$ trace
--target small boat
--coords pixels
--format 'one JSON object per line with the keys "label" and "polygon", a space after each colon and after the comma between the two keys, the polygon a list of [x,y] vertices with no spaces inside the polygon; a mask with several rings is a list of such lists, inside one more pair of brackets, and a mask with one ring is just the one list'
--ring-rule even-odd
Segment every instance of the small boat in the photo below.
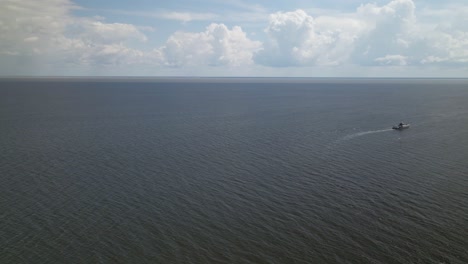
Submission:
{"label": "small boat", "polygon": [[410,127],[410,125],[408,124],[403,123],[399,123],[397,126],[393,126],[392,129],[399,130],[405,129]]}

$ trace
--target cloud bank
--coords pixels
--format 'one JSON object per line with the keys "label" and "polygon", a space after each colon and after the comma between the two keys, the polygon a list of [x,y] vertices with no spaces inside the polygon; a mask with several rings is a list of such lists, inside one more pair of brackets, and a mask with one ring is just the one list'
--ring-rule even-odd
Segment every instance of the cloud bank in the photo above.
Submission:
{"label": "cloud bank", "polygon": [[270,66],[300,66],[323,65],[338,65],[345,62],[348,58],[355,42],[359,36],[363,34],[365,27],[364,22],[353,19],[338,17],[320,17],[315,19],[302,10],[298,10],[291,12],[279,12],[271,15],[269,24],[265,31],[269,37],[265,44],[265,48],[261,51],[257,53],[255,58],[258,63]]}
{"label": "cloud bank", "polygon": [[218,66],[221,65],[235,66],[248,65],[253,63],[253,53],[260,49],[261,43],[257,41],[253,41],[247,38],[246,34],[241,28],[236,26],[231,29],[227,28],[224,24],[212,24],[208,26],[204,32],[197,33],[177,32],[172,35],[163,47],[159,49],[160,53],[164,56],[164,60],[166,65],[175,67],[187,65],[193,66],[202,65]]}
{"label": "cloud bank", "polygon": [[[201,32],[180,31],[174,32],[159,46],[154,46],[147,35],[147,27],[124,23],[110,23],[100,17],[80,17],[72,14],[78,7],[70,0],[46,0],[42,1],[28,0],[2,0],[0,4],[0,74],[8,73],[7,67],[41,67],[51,65],[59,68],[64,65],[89,66],[135,65],[157,68],[211,67],[218,68],[257,66],[273,68],[296,67],[335,67],[356,65],[362,67],[421,67],[430,66],[468,68],[468,28],[467,23],[468,9],[456,9],[457,16],[452,15],[454,10],[433,10],[425,9],[419,12],[413,0],[393,0],[384,5],[364,4],[358,7],[351,13],[339,13],[335,12],[314,17],[303,10],[283,11],[272,13],[262,32],[247,32],[240,26],[229,27],[222,23],[211,23]],[[165,17],[186,22],[202,18],[188,16],[184,13],[168,12]],[[203,20],[217,15],[205,13]]]}

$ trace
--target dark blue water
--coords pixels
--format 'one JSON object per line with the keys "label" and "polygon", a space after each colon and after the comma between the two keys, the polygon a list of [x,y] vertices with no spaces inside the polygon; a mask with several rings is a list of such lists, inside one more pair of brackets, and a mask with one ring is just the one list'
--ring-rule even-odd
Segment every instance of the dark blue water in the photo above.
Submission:
{"label": "dark blue water", "polygon": [[[396,80],[230,79],[77,79],[2,79],[0,87],[0,263],[468,263],[468,80]],[[401,121],[409,122],[412,128],[402,131],[388,129]]]}

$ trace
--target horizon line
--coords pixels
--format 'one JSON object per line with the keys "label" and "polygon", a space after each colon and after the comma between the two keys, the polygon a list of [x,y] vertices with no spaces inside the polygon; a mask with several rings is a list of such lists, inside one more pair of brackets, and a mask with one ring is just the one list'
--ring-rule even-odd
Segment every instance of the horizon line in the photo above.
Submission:
{"label": "horizon line", "polygon": [[140,76],[124,75],[120,76],[114,75],[91,76],[83,75],[53,75],[49,76],[23,75],[9,75],[1,76],[0,74],[0,79],[69,79],[82,79],[86,78],[91,79],[107,79],[111,78],[126,79],[468,79],[468,77],[399,77],[396,76],[392,77],[353,77],[345,76],[333,77],[327,76],[319,77],[297,76]]}

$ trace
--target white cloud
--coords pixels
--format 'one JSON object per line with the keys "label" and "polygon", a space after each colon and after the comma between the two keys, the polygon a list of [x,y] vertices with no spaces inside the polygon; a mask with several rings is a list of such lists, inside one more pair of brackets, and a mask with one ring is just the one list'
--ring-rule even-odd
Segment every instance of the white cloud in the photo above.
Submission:
{"label": "white cloud", "polygon": [[[314,18],[301,9],[293,12],[279,12],[271,15],[269,24],[265,31],[269,38],[264,45],[264,49],[255,56],[255,61],[263,65],[284,67],[295,66],[360,65],[366,66],[419,65],[432,63],[461,64],[468,62],[468,33],[466,28],[459,25],[468,18],[468,13],[461,9],[456,12],[457,19],[450,18],[450,13],[438,11],[439,20],[432,20],[432,24],[418,21],[416,6],[412,0],[394,0],[385,5],[370,4],[360,5],[353,14],[335,13],[328,16],[322,15]],[[425,22],[430,13],[425,9]],[[440,18],[445,16],[445,20]]]}
{"label": "white cloud", "polygon": [[375,61],[383,65],[397,65],[402,66],[407,65],[407,58],[406,56],[398,55],[387,55],[383,57],[376,58]]}
{"label": "white cloud", "polygon": [[[357,66],[364,68],[379,68],[441,67],[461,69],[468,66],[468,9],[462,5],[443,6],[436,10],[426,6],[420,11],[413,0],[392,0],[385,4],[363,4],[350,13],[321,10],[315,18],[303,10],[270,14],[268,22],[264,20],[265,9],[260,6],[237,0],[229,1],[230,5],[246,10],[250,10],[255,14],[229,11],[224,18],[221,14],[189,12],[144,12],[152,17],[184,22],[221,20],[237,25],[240,19],[244,22],[243,27],[238,26],[228,27],[222,23],[214,23],[199,31],[177,31],[164,40],[158,40],[163,46],[153,46],[150,36],[157,37],[158,30],[148,25],[139,26],[126,23],[110,23],[101,17],[79,17],[72,14],[73,10],[79,8],[70,0],[0,0],[0,71],[11,68],[13,72],[23,67],[40,68],[46,65],[54,65],[58,68],[67,65],[89,67],[120,65],[135,65],[144,68],[192,69],[205,68],[215,72],[228,72],[234,67],[242,67],[243,71],[249,67],[264,70],[271,66],[283,67],[280,71],[288,72],[285,67],[312,69],[340,67],[348,69]],[[263,35],[253,30],[260,22],[265,29]],[[253,40],[247,36],[266,37],[263,42]],[[196,25],[177,24],[183,27],[192,28]]]}
{"label": "white cloud", "polygon": [[118,65],[141,64],[147,62],[147,58],[143,52],[139,50],[130,48],[121,43],[101,44],[89,44],[89,42],[78,39],[70,39],[64,38],[58,41],[57,46],[58,47],[57,52],[59,56],[59,62],[62,63],[80,65]]}
{"label": "white cloud", "polygon": [[[466,65],[468,62],[468,27],[466,31],[459,28],[462,26],[457,23],[451,24],[452,23],[447,24],[445,20],[441,25],[436,25],[433,27],[425,28],[420,35],[419,42],[415,49],[415,52],[419,51],[420,56],[418,58],[419,62],[423,64],[440,64],[448,66],[455,66]],[[468,17],[468,11],[465,16]]]}
{"label": "white cloud", "polygon": [[164,55],[167,66],[184,66],[203,65],[218,66],[222,65],[231,66],[238,66],[246,64],[251,64],[253,53],[260,48],[261,43],[257,41],[253,41],[248,38],[241,28],[236,26],[231,29],[227,28],[224,24],[210,24],[204,32],[195,33],[185,32],[177,32],[170,37],[164,46],[159,50]]}
{"label": "white cloud", "polygon": [[74,7],[70,1],[64,0],[46,0],[42,1],[20,0],[16,1],[10,0],[2,0],[0,4],[0,53],[5,54],[18,54],[20,53],[25,55],[45,52],[48,48],[54,37],[62,34],[68,21],[67,12]]}
{"label": "white cloud", "polygon": [[162,19],[175,20],[183,22],[198,21],[207,21],[211,20],[218,19],[218,16],[216,14],[208,13],[204,13],[184,12],[161,12],[155,15],[155,16]]}
{"label": "white cloud", "polygon": [[265,31],[268,34],[269,38],[265,45],[265,49],[257,54],[256,59],[259,63],[266,65],[283,66],[334,65],[339,64],[346,60],[349,55],[349,51],[357,37],[365,28],[363,23],[356,19],[341,17],[320,17],[315,19],[302,10],[295,10],[297,11],[284,13],[280,12],[271,15],[269,25]]}
{"label": "white cloud", "polygon": [[354,48],[352,59],[354,63],[365,65],[372,65],[376,62],[381,63],[383,58],[390,54],[409,53],[410,47],[416,39],[418,30],[416,22],[415,11],[415,6],[412,0],[394,0],[383,6],[378,6],[374,4],[368,4],[360,6],[357,10],[356,15],[366,23],[368,30],[361,35]]}
{"label": "white cloud", "polygon": [[35,42],[39,40],[40,39],[36,36],[30,36],[32,37],[28,37],[23,40],[25,42]]}
{"label": "white cloud", "polygon": [[229,5],[235,8],[239,8],[250,11],[251,12],[261,12],[263,13],[266,9],[262,6],[258,4],[253,4],[247,1],[235,0],[223,0],[222,3],[226,5]]}
{"label": "white cloud", "polygon": [[13,0],[5,0],[0,2],[0,53],[7,56],[21,56],[23,61],[28,59],[37,63],[50,64],[73,64],[77,65],[104,64],[124,64],[141,63],[145,57],[141,51],[127,47],[135,41],[144,42],[147,38],[138,27],[130,24],[116,23],[106,23],[96,18],[80,18],[70,15],[71,10],[77,7],[67,0],[46,0],[42,1],[28,0],[11,1]]}
{"label": "white cloud", "polygon": [[62,37],[57,39],[56,44],[56,49],[62,52],[59,55],[67,62],[71,63],[88,65],[101,64],[113,65],[126,64],[137,64],[146,63],[147,59],[143,51],[130,47],[135,41],[142,42],[147,41],[147,37],[135,26],[130,24],[114,23],[106,23],[89,19],[79,19],[79,22],[75,22],[71,23]]}
{"label": "white cloud", "polygon": [[100,21],[96,21],[91,19],[80,19],[79,23],[74,23],[69,26],[74,28],[67,31],[73,38],[82,39],[92,43],[120,43],[125,42],[131,40],[146,41],[147,37],[135,26],[130,24],[114,23],[104,23]]}

